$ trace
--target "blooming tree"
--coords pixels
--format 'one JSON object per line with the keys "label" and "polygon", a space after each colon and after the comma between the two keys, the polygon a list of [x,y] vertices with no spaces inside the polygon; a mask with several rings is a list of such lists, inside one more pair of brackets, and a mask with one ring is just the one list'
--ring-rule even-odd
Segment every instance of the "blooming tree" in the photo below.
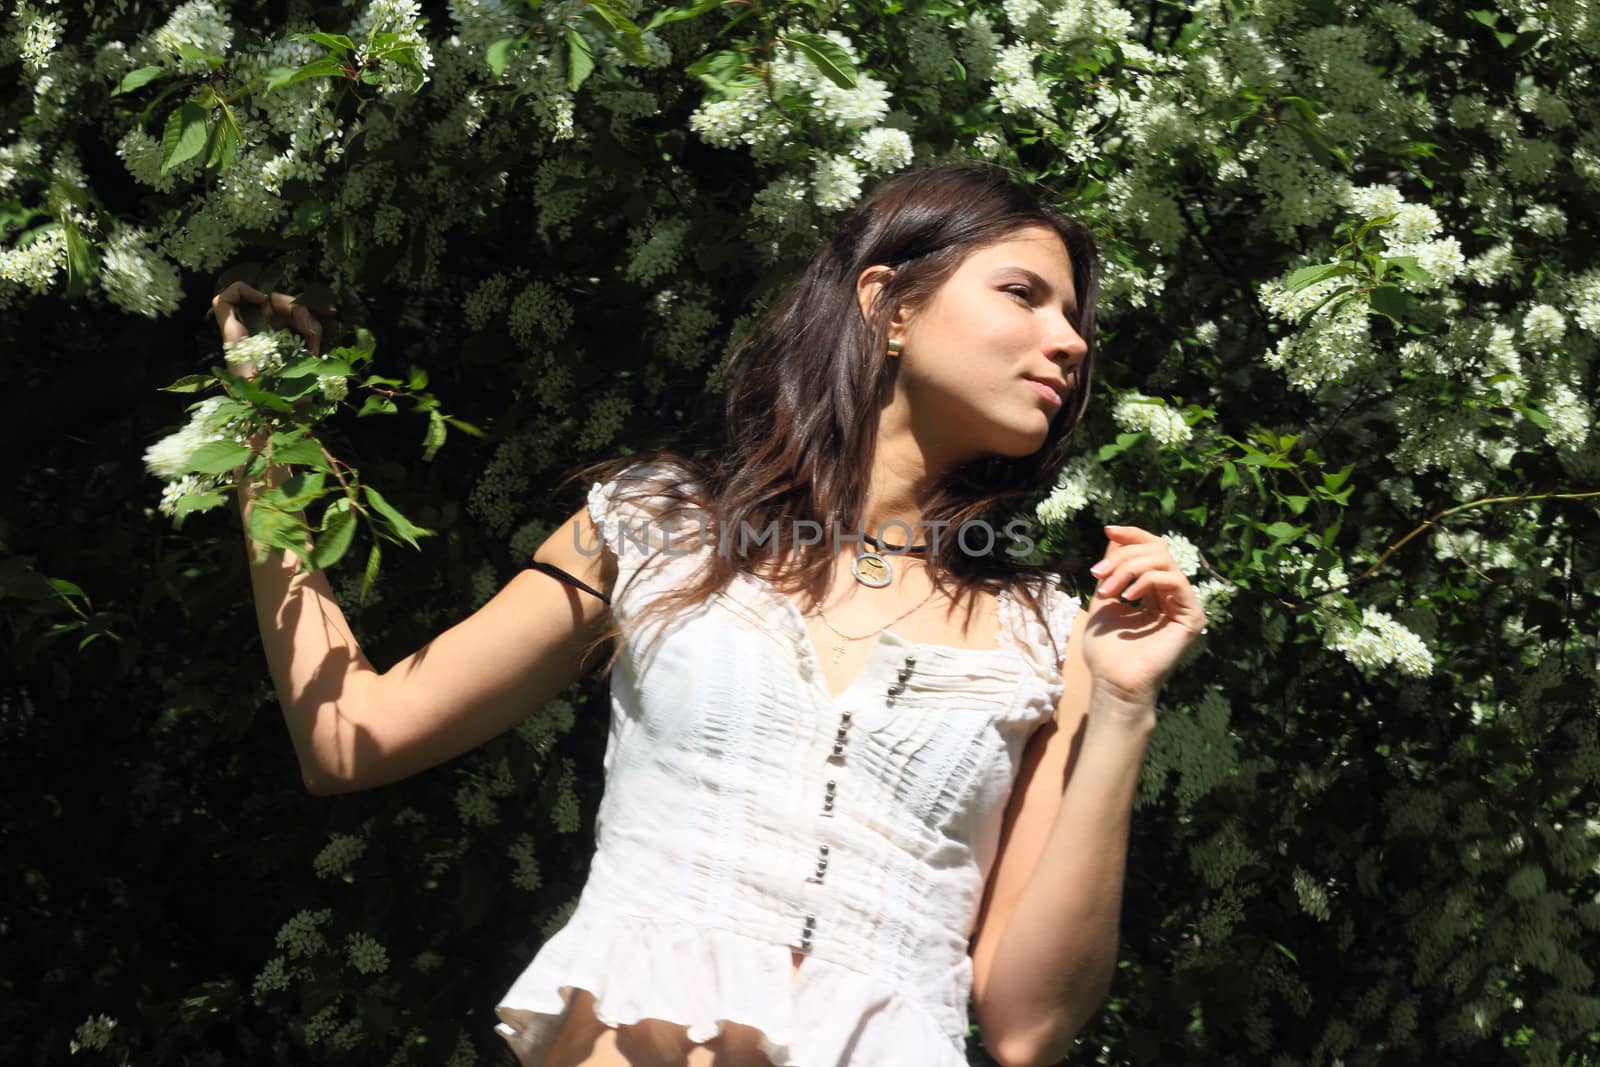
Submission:
{"label": "blooming tree", "polygon": [[[118,769],[137,852],[120,855],[114,900],[154,893],[141,860],[176,838],[281,840],[244,850],[258,880],[252,943],[223,962],[194,947],[149,992],[143,942],[108,958],[62,939],[37,952],[60,960],[5,1049],[97,1050],[132,1063],[225,1044],[244,1056],[293,1038],[298,1058],[382,1047],[395,1061],[468,1063],[499,1040],[465,1019],[570,912],[598,787],[604,705],[576,690],[454,766],[295,824],[236,799],[283,748],[279,735],[251,737],[243,791],[184,784],[243,745],[264,671],[236,666],[248,615],[180,576],[211,575],[239,537],[223,504],[257,430],[297,478],[262,499],[252,533],[279,549],[310,536],[374,658],[398,657],[491,595],[572,506],[555,498],[559,476],[582,460],[708,426],[727,354],[838,219],[878,182],[913,165],[976,157],[1006,168],[1093,229],[1103,254],[1098,391],[1053,491],[1021,509],[1072,582],[1107,522],[1159,531],[1202,596],[1212,625],[1167,689],[1139,794],[1118,982],[1074,1063],[1593,1062],[1600,1028],[1600,746],[1595,535],[1600,463],[1593,422],[1600,296],[1596,243],[1600,14],[1585,0],[1517,0],[1479,9],[1379,0],[1117,3],[1106,0],[683,0],[488,0],[252,3],[18,0],[7,12],[0,62],[11,74],[0,146],[0,307],[14,393],[62,381],[51,409],[66,412],[132,377],[101,456],[41,431],[16,498],[5,597],[21,673],[0,711],[8,739],[57,756],[19,778],[92,836],[103,823],[53,777],[78,754],[82,708],[129,700],[124,747],[151,754]],[[224,349],[198,317],[210,295],[235,278],[338,303],[325,354],[264,329]],[[94,875],[31,878],[33,902],[116,942]],[[111,336],[146,360],[81,383],[59,356],[101,353]],[[6,819],[24,871],[44,872],[54,824]],[[127,486],[119,522],[91,520],[85,486]],[[18,711],[56,699],[48,728]]]}

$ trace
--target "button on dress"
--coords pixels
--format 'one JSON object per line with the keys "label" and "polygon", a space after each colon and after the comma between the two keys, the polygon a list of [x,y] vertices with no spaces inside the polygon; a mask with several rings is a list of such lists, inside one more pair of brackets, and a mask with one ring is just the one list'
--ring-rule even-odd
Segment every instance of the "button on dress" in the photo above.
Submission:
{"label": "button on dress", "polygon": [[[1060,659],[1079,603],[1055,583],[1043,588],[1044,620],[1002,591],[999,648],[971,649],[908,641],[888,629],[880,633],[858,678],[837,698],[830,695],[807,628],[794,602],[760,577],[739,574],[725,591],[667,621],[633,622],[649,600],[690,577],[706,552],[693,517],[654,519],[662,498],[630,495],[673,476],[666,468],[637,465],[588,492],[589,515],[620,564],[611,609],[628,639],[612,673],[604,791],[595,823],[596,851],[576,909],[496,1004],[497,1028],[524,1065],[542,1067],[565,1022],[576,988],[592,992],[596,1018],[612,1027],[654,1018],[684,1025],[691,1042],[709,1042],[728,1021],[760,1030],[760,1048],[779,1067],[964,1067],[972,966],[967,950],[999,843],[1003,816],[1029,735],[1053,715],[1063,688]],[[791,979],[793,952],[806,956]]]}

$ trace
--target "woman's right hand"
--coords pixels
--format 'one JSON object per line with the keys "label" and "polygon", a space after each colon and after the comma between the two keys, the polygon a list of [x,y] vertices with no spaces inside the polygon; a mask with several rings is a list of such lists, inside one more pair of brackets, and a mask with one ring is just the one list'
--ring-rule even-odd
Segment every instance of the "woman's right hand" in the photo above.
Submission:
{"label": "woman's right hand", "polygon": [[[213,297],[212,305],[224,344],[247,337],[250,332],[240,316],[239,309],[241,300],[265,306],[269,325],[276,331],[292,325],[304,338],[311,355],[319,355],[322,331],[316,315],[330,316],[336,309],[327,304],[315,309],[295,302],[297,298],[285,293],[264,294],[242,281],[235,281]],[[250,441],[252,457],[264,448],[271,433],[263,428],[252,435]],[[237,367],[239,374],[247,379],[254,379],[259,369],[246,360]],[[280,480],[286,472],[278,472]]]}
{"label": "woman's right hand", "polygon": [[[265,307],[269,324],[274,331],[292,327],[305,339],[310,354],[319,356],[322,331],[318,316],[331,316],[335,311],[334,307],[325,305],[314,309],[306,305],[296,303],[297,298],[285,293],[264,294],[241,281],[235,281],[213,298],[212,306],[225,344],[250,335],[239,313],[241,299]],[[259,370],[246,361],[239,366],[240,375],[252,379]]]}

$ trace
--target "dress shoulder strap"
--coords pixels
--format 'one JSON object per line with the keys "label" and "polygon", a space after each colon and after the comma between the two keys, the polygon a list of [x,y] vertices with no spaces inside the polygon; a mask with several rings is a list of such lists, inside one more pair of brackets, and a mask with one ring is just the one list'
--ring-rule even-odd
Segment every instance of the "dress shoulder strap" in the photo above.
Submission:
{"label": "dress shoulder strap", "polygon": [[595,589],[559,567],[542,561],[531,559],[525,562],[524,567],[541,571],[596,597],[609,606],[611,602],[609,597]]}

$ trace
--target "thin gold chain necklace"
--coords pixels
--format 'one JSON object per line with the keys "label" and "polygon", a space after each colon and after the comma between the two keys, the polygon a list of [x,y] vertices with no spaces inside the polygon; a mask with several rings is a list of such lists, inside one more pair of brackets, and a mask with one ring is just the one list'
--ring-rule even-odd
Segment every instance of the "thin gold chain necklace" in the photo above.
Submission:
{"label": "thin gold chain necklace", "polygon": [[936,589],[930,588],[928,594],[918,603],[899,616],[867,634],[858,636],[845,635],[834,626],[819,607],[812,615],[819,617],[835,636],[830,647],[832,662],[837,663],[841,661],[846,649],[846,642],[863,640],[873,637],[923,607],[932,597]]}

